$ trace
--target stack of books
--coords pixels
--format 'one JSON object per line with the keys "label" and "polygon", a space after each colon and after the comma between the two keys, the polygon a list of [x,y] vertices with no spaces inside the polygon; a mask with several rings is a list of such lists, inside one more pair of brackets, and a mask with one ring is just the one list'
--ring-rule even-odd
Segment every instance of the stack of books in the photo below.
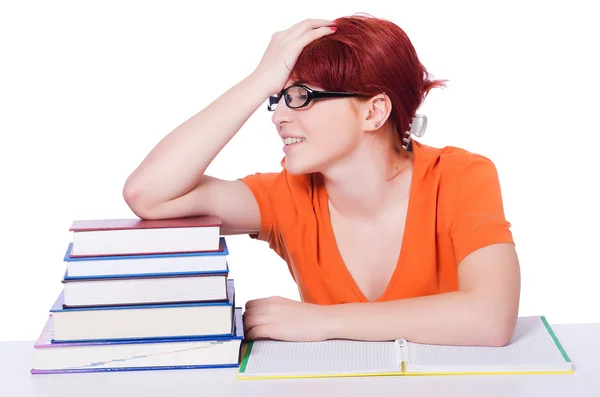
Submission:
{"label": "stack of books", "polygon": [[74,221],[70,229],[72,236],[64,257],[66,268],[61,292],[50,310],[47,322],[34,346],[33,374],[74,372],[239,367],[241,349],[243,338],[242,309],[235,306],[234,280],[229,278],[228,251],[225,239],[220,236],[220,219],[208,216],[160,220],[118,219],[84,220]]}

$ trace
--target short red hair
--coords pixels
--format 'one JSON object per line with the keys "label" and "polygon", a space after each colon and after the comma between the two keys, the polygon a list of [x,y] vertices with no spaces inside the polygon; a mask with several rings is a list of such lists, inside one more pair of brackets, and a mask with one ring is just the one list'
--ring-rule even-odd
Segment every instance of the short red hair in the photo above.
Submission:
{"label": "short red hair", "polygon": [[297,61],[291,74],[291,79],[302,81],[307,84],[321,87],[326,90],[351,92],[371,97],[386,92],[392,103],[392,111],[390,115],[396,135],[394,140],[397,144],[404,136],[404,132],[409,131],[409,125],[417,110],[431,89],[435,87],[445,87],[444,80],[431,80],[426,68],[422,65],[411,42],[405,32],[395,24],[389,21],[367,15],[356,14],[352,16],[339,18],[334,21],[338,29],[335,33],[320,38],[310,43],[304,48]]}

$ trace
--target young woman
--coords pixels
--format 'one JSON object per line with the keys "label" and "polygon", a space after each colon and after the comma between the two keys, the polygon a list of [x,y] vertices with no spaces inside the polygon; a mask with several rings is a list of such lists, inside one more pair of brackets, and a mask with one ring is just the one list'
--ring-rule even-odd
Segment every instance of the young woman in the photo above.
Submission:
{"label": "young woman", "polygon": [[[421,136],[427,123],[415,113],[430,89],[444,85],[441,81],[431,81],[406,34],[393,23],[372,17],[356,16],[331,20],[306,20],[275,34],[255,71],[161,140],[126,181],[123,192],[125,200],[137,216],[146,219],[182,217],[207,214],[219,216],[223,222],[222,235],[244,233],[265,242],[286,261],[299,289],[302,302],[276,297],[248,301],[244,317],[246,337],[297,341],[332,339],[388,340],[402,337],[419,343],[498,346],[506,344],[513,334],[519,306],[520,272],[509,223],[505,220],[498,178],[494,164],[485,157],[455,147],[433,148],[412,139],[411,135]],[[252,174],[231,182],[204,175],[209,164],[252,114],[268,97],[274,125],[284,144],[283,171],[276,173]]]}

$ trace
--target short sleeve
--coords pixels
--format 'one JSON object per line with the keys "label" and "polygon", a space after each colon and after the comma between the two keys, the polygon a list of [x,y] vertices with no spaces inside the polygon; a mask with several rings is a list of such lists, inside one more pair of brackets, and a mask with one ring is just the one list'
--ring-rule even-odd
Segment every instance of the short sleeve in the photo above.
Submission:
{"label": "short sleeve", "polygon": [[280,174],[276,173],[255,173],[239,179],[246,184],[253,194],[259,208],[261,222],[260,229],[258,234],[250,234],[251,238],[265,241],[270,243],[273,238],[274,223],[275,221],[273,200],[275,187]]}
{"label": "short sleeve", "polygon": [[511,225],[505,218],[503,203],[498,175],[495,165],[488,159],[484,157],[478,157],[458,175],[454,198],[453,215],[450,232],[456,259],[458,264],[468,255],[478,249],[495,243],[514,243],[512,233],[510,229]]}

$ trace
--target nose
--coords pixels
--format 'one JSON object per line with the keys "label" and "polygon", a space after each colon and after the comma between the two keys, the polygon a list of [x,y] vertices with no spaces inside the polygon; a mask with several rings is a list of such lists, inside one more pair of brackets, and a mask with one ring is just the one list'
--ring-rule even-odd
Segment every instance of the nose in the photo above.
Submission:
{"label": "nose", "polygon": [[292,119],[293,115],[293,110],[288,107],[284,99],[285,98],[281,98],[277,104],[275,109],[273,112],[272,121],[278,128],[280,124],[284,122],[288,122]]}

